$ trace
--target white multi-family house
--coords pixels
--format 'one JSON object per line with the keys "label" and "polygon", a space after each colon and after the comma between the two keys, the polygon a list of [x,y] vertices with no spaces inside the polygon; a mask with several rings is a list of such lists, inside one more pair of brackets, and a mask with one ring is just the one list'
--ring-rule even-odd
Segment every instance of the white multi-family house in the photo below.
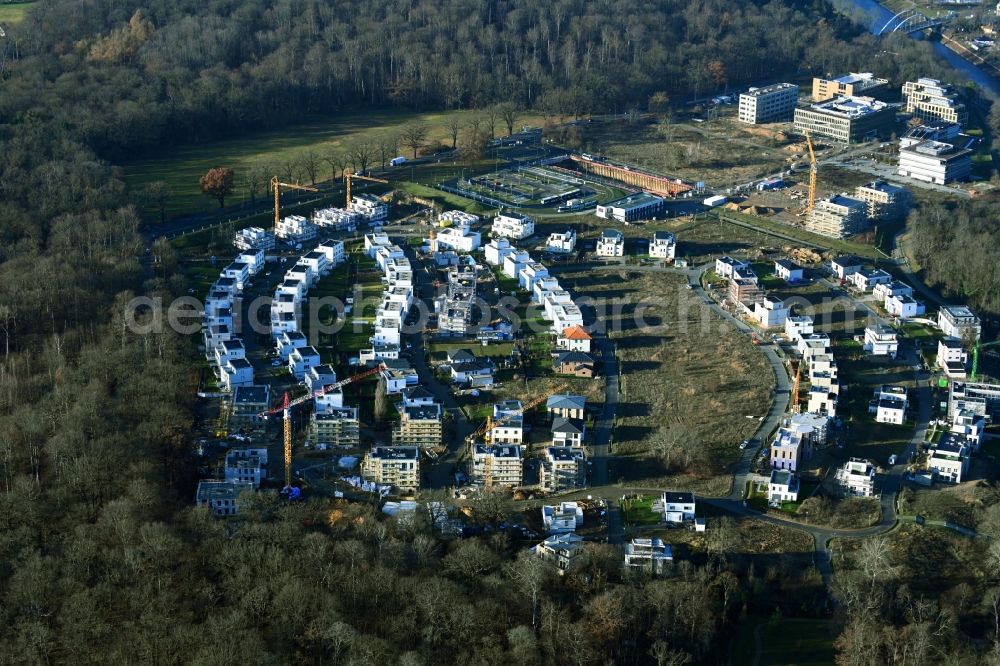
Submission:
{"label": "white multi-family house", "polygon": [[480,216],[459,210],[450,210],[441,213],[438,217],[438,222],[439,226],[445,227],[450,225],[470,227],[480,222]]}
{"label": "white multi-family house", "polygon": [[305,285],[305,292],[303,297],[319,278],[318,274],[312,270],[308,264],[304,263],[300,260],[285,272],[285,280],[292,280],[299,281]]}
{"label": "white multi-family house", "polygon": [[521,250],[514,250],[504,256],[503,263],[503,271],[506,276],[517,280],[520,272],[531,260],[529,253]]}
{"label": "white multi-family house", "polygon": [[332,267],[337,266],[345,260],[346,256],[344,242],[340,240],[327,239],[319,243],[315,249],[318,252],[322,252],[326,257],[327,266]]}
{"label": "white multi-family house", "polygon": [[500,266],[504,263],[504,258],[515,251],[507,238],[495,238],[484,247],[485,261],[489,264],[495,266]]}
{"label": "white multi-family house", "polygon": [[230,391],[234,391],[237,387],[249,386],[253,384],[254,376],[252,364],[246,358],[233,358],[228,360],[224,364],[220,366],[220,383],[225,390]]}
{"label": "white multi-family house", "polygon": [[300,381],[304,379],[306,373],[312,368],[321,364],[319,352],[313,347],[309,346],[294,349],[290,354],[288,358],[288,366],[289,370],[294,377]]}
{"label": "white multi-family house", "polygon": [[598,240],[595,252],[596,256],[601,257],[620,257],[624,256],[625,243],[624,236],[621,232],[615,229],[607,229],[602,232],[601,236]]}
{"label": "white multi-family house", "polygon": [[807,411],[814,413],[827,415],[832,417],[836,413],[839,397],[838,393],[832,391],[828,388],[820,386],[811,386],[808,395],[808,402]]}
{"label": "white multi-family house", "polygon": [[233,297],[235,297],[238,291],[236,280],[221,273],[220,276],[211,287],[210,291],[228,292]]}
{"label": "white multi-family house", "polygon": [[663,492],[661,497],[663,516],[664,522],[672,523],[676,523],[694,520],[696,511],[696,504],[694,494],[690,492]]}
{"label": "white multi-family house", "polygon": [[787,315],[785,322],[785,335],[790,341],[797,342],[802,338],[813,334],[814,326],[813,318],[807,315]]}
{"label": "white multi-family house", "polygon": [[356,213],[365,219],[367,219],[372,226],[376,226],[388,219],[389,211],[389,206],[378,197],[374,195],[366,193],[352,195],[352,199],[348,206],[349,211]]}
{"label": "white multi-family house", "polygon": [[385,273],[389,262],[393,260],[400,260],[406,258],[402,248],[394,244],[377,247],[375,253],[375,259],[380,269]]}
{"label": "white multi-family house", "polygon": [[793,502],[798,501],[799,491],[799,481],[795,474],[786,470],[780,470],[774,469],[771,473],[768,485],[768,497],[769,503],[773,506],[779,506],[783,502]]}
{"label": "white multi-family house", "polygon": [[649,246],[649,256],[652,258],[662,259],[668,261],[674,261],[676,253],[676,238],[671,232],[665,231],[655,231]]}
{"label": "white multi-family house", "polygon": [[582,448],[562,447],[547,447],[539,469],[539,481],[540,487],[543,491],[552,493],[581,487],[585,485],[586,472],[585,461],[585,454]]}
{"label": "white multi-family house", "polygon": [[279,221],[276,227],[275,234],[278,237],[290,243],[301,243],[315,238],[317,234],[317,228],[311,221],[304,217],[299,215],[290,215]]}
{"label": "white multi-family house", "polygon": [[[506,487],[511,488],[521,486],[523,477],[523,447],[516,445],[491,445],[477,444],[472,447],[472,457],[470,469],[470,482],[477,486],[491,485],[495,487]],[[491,484],[486,483],[491,479]]]}
{"label": "white multi-family house", "polygon": [[738,260],[728,256],[724,256],[717,259],[715,263],[715,272],[721,277],[731,279],[734,271],[749,268],[750,264],[744,261]]}
{"label": "white multi-family house", "polygon": [[575,563],[582,561],[584,554],[584,543],[583,538],[575,534],[569,533],[554,535],[549,537],[531,549],[533,553],[554,564],[560,575],[574,568]]}
{"label": "white multi-family house", "polygon": [[551,290],[543,296],[542,302],[543,304],[543,316],[545,320],[550,321],[554,320],[553,310],[558,305],[573,304],[573,299],[571,294],[567,290],[561,289]]}
{"label": "white multi-family house", "polygon": [[275,246],[275,238],[274,234],[259,227],[249,227],[236,232],[234,238],[233,243],[236,248],[242,250],[272,250]]}
{"label": "white multi-family house", "polygon": [[250,277],[250,268],[248,264],[240,261],[235,261],[230,264],[222,271],[221,275],[226,278],[232,279],[235,283],[237,292],[241,292],[244,288]]}
{"label": "white multi-family house", "polygon": [[552,276],[545,276],[538,279],[534,280],[532,290],[532,300],[537,303],[544,303],[544,298],[552,292],[561,289],[558,279]]}
{"label": "white multi-family house", "polygon": [[755,302],[752,316],[761,328],[769,328],[782,326],[785,324],[789,310],[781,299],[765,296],[762,300]]}
{"label": "white multi-family house", "polygon": [[362,475],[376,483],[390,485],[405,491],[414,491],[420,486],[420,447],[398,446],[377,446],[364,456],[361,467]]}
{"label": "white multi-family house", "polygon": [[536,281],[548,276],[548,270],[543,264],[536,262],[529,262],[519,271],[518,276],[519,284],[521,288],[527,291],[531,292]]}
{"label": "white multi-family house", "polygon": [[457,252],[469,253],[478,249],[481,241],[481,236],[479,232],[473,231],[467,226],[463,225],[443,229],[437,233],[432,244],[432,250],[437,251],[451,249]]}
{"label": "white multi-family house", "polygon": [[253,488],[257,488],[266,476],[266,470],[268,462],[268,454],[267,447],[259,446],[242,446],[231,449],[226,455],[224,466],[224,477],[227,482],[249,483]]}
{"label": "white multi-family house", "polygon": [[238,338],[234,338],[229,340],[221,342],[216,346],[214,352],[215,364],[220,367],[224,366],[229,361],[235,359],[246,359],[246,351],[245,346],[242,340]]}
{"label": "white multi-family house", "polygon": [[770,460],[772,469],[794,471],[800,467],[802,461],[806,456],[807,441],[800,429],[796,427],[780,427],[770,447]]}
{"label": "white multi-family house", "polygon": [[870,497],[875,494],[875,467],[870,461],[857,458],[850,458],[844,465],[837,470],[835,477],[845,494],[855,496]]}
{"label": "white multi-family house", "polygon": [[551,429],[552,437],[552,445],[559,447],[565,446],[577,448],[581,448],[585,437],[586,429],[584,422],[580,419],[554,416]]}
{"label": "white multi-family house", "polygon": [[887,284],[892,282],[892,275],[881,269],[862,269],[848,275],[846,279],[853,287],[859,291],[866,292],[872,291],[874,287],[880,284]]}
{"label": "white multi-family house", "polygon": [[961,483],[967,476],[970,459],[970,449],[960,437],[949,432],[944,434],[938,442],[930,451],[927,461],[927,470],[932,472],[936,480],[949,483]]}
{"label": "white multi-family house", "polygon": [[564,232],[551,233],[546,242],[546,251],[557,254],[567,254],[575,251],[576,241],[576,233],[572,230],[568,230]]}
{"label": "white multi-family house", "polygon": [[864,333],[864,341],[863,346],[864,350],[873,356],[887,356],[892,358],[896,357],[898,350],[898,335],[894,329],[878,324],[867,326]]}
{"label": "white multi-family house", "polygon": [[637,538],[625,545],[624,564],[629,568],[645,571],[654,575],[661,575],[673,561],[672,547],[666,544],[659,538]]}
{"label": "white multi-family house", "polygon": [[966,367],[968,360],[968,355],[964,348],[961,340],[954,337],[947,336],[942,338],[938,341],[937,358],[937,364],[944,372],[949,377],[959,379],[967,377]]}
{"label": "white multi-family house", "polygon": [[586,400],[584,396],[558,393],[548,397],[546,403],[547,413],[553,417],[562,417],[570,419],[584,419]]}
{"label": "white multi-family house", "polygon": [[926,310],[924,304],[907,295],[892,295],[885,298],[884,305],[887,313],[891,316],[901,319],[910,319],[925,314]]}
{"label": "white multi-family house", "polygon": [[876,422],[901,425],[904,421],[906,414],[908,397],[906,387],[894,385],[883,385],[874,391],[874,396],[869,405],[869,412],[876,414]]}
{"label": "white multi-family house", "polygon": [[796,346],[797,350],[802,357],[806,360],[814,355],[828,353],[831,343],[829,335],[821,333],[813,333],[806,335],[801,335],[798,339]]}
{"label": "white multi-family house", "polygon": [[831,272],[839,279],[846,280],[848,276],[855,272],[860,271],[863,267],[863,263],[859,258],[852,255],[845,255],[834,258],[831,262]]}
{"label": "white multi-family house", "polygon": [[590,353],[592,345],[592,336],[581,326],[572,326],[564,329],[558,334],[556,341],[556,348],[562,350]]}
{"label": "white multi-family house", "polygon": [[234,261],[247,264],[249,276],[253,277],[263,270],[265,263],[265,251],[262,249],[251,249],[241,252]]}
{"label": "white multi-family house", "polygon": [[582,312],[579,307],[572,303],[554,305],[552,309],[552,326],[551,330],[556,333],[560,333],[568,328],[583,326],[583,317]]}
{"label": "white multi-family house", "polygon": [[493,405],[493,427],[490,434],[490,440],[497,444],[508,444],[519,445],[523,443],[524,433],[523,408],[522,403],[518,400],[509,400]]}
{"label": "white multi-family house", "polygon": [[311,273],[314,277],[314,281],[327,274],[333,265],[329,261],[327,253],[318,249],[305,253],[297,263],[305,266]]}
{"label": "white multi-family house", "polygon": [[781,259],[774,262],[774,273],[776,277],[783,280],[788,283],[798,282],[804,279],[804,272],[802,268],[789,260],[785,259]]}
{"label": "white multi-family house", "polygon": [[985,417],[971,410],[965,409],[956,409],[952,416],[952,423],[950,431],[967,443],[973,451],[978,451],[981,445],[986,424]]}
{"label": "white multi-family house", "polygon": [[357,213],[348,209],[331,207],[314,211],[312,218],[312,222],[318,226],[336,230],[355,231],[361,220],[361,216]]}
{"label": "white multi-family house", "polygon": [[278,338],[276,347],[279,357],[282,361],[286,361],[292,352],[296,349],[307,347],[308,343],[305,334],[298,331],[290,331],[281,334]]}
{"label": "white multi-family house", "polygon": [[910,286],[898,281],[890,281],[892,282],[878,284],[873,289],[873,295],[878,299],[883,302],[891,296],[913,296],[913,290]]}
{"label": "white multi-family house", "polygon": [[556,505],[542,505],[541,510],[543,528],[549,534],[562,534],[575,532],[577,528],[582,526],[584,521],[583,509],[581,505],[572,501],[566,501]]}
{"label": "white multi-family house", "polygon": [[311,368],[306,374],[304,378],[305,383],[311,394],[322,389],[323,387],[337,383],[337,374],[331,365],[327,364],[323,364]]}
{"label": "white multi-family house", "polygon": [[494,219],[491,230],[492,235],[496,237],[504,237],[517,240],[526,238],[532,235],[535,229],[535,225],[534,220],[527,216],[514,213],[499,213]]}
{"label": "white multi-family house", "polygon": [[979,340],[981,333],[981,320],[972,310],[965,306],[942,306],[939,311],[937,323],[944,335],[964,339],[970,337],[975,340]]}
{"label": "white multi-family house", "polygon": [[365,252],[369,257],[374,259],[377,251],[379,247],[388,246],[392,244],[387,234],[382,232],[375,232],[364,235],[364,246]]}

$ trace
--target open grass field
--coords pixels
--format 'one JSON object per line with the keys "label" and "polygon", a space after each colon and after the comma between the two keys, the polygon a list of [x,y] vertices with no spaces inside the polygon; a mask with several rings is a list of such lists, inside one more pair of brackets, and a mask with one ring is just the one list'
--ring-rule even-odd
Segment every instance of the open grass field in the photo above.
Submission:
{"label": "open grass field", "polygon": [[655,479],[665,487],[690,488],[705,492],[724,492],[730,483],[725,473],[738,456],[738,442],[754,433],[759,419],[769,408],[774,381],[769,365],[747,339],[704,307],[684,285],[683,277],[670,273],[640,273],[625,269],[560,273],[560,281],[572,292],[606,305],[605,314],[597,317],[609,327],[621,368],[621,396],[614,436],[614,453],[625,458],[615,462],[615,475],[628,484]]}
{"label": "open grass field", "polygon": [[[406,124],[415,122],[423,124],[429,129],[424,145],[444,143],[450,146],[448,122],[454,116],[464,119],[473,117],[473,111],[455,111],[416,114],[396,111],[368,111],[327,118],[318,118],[302,124],[204,144],[182,146],[143,156],[124,165],[126,182],[133,187],[140,187],[152,181],[166,181],[174,191],[167,208],[168,215],[212,210],[218,204],[200,193],[199,179],[209,168],[223,166],[235,170],[237,190],[230,199],[234,202],[250,199],[240,181],[240,172],[259,164],[268,165],[281,173],[288,162],[297,163],[305,150],[315,151],[320,157],[362,141],[375,142],[393,134],[398,135]],[[321,181],[331,178],[331,166],[323,164],[319,174]],[[401,145],[397,154],[412,156],[410,149]],[[539,118],[525,117],[519,123],[536,123]],[[407,167],[398,167],[409,178],[411,169]],[[300,175],[299,182],[308,182],[306,175]]]}
{"label": "open grass field", "polygon": [[15,26],[21,23],[24,19],[27,11],[35,2],[22,2],[0,3],[0,24],[11,26]]}

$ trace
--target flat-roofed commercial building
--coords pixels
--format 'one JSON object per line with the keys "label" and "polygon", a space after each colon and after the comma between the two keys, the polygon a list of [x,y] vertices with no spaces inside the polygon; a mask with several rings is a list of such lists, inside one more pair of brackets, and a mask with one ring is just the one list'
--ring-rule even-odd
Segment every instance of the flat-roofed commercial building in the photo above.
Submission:
{"label": "flat-roofed commercial building", "polygon": [[913,143],[906,141],[900,142],[898,171],[899,175],[936,184],[943,184],[967,178],[971,172],[972,151],[953,144],[930,140]]}
{"label": "flat-roofed commercial building", "polygon": [[842,143],[857,143],[888,135],[892,132],[895,122],[895,110],[887,104],[869,97],[853,97],[841,96],[829,100],[795,108],[794,127],[797,132],[804,133],[807,129],[814,137],[822,137]]}
{"label": "flat-roofed commercial building", "polygon": [[821,102],[839,96],[853,96],[870,95],[876,90],[881,90],[887,88],[889,83],[887,79],[876,78],[872,73],[853,73],[830,79],[818,77],[813,78],[812,87],[812,101]]}
{"label": "flat-roofed commercial building", "polygon": [[739,121],[750,124],[756,124],[772,122],[785,122],[792,119],[798,99],[799,89],[797,85],[789,83],[780,83],[760,88],[752,88],[739,96],[738,117]]}
{"label": "flat-roofed commercial building", "polygon": [[596,216],[606,219],[612,219],[622,222],[649,219],[663,212],[665,203],[663,198],[643,192],[639,192],[606,204],[598,205],[596,209]]}
{"label": "flat-roofed commercial building", "polygon": [[968,123],[968,112],[964,104],[959,99],[952,86],[943,83],[935,79],[922,77],[915,81],[906,81],[902,87],[902,94],[904,102],[903,110],[915,117],[925,121],[940,121],[957,124],[964,126]]}

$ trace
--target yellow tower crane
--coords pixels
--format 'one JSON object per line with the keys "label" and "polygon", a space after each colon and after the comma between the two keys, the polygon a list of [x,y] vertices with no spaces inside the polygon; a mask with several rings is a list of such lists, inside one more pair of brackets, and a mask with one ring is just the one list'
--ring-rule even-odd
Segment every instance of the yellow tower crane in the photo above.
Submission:
{"label": "yellow tower crane", "polygon": [[297,184],[293,184],[281,182],[277,176],[273,176],[270,182],[270,189],[272,190],[274,198],[274,226],[276,230],[280,220],[280,196],[281,188],[303,190],[303,191],[318,192],[316,188]]}
{"label": "yellow tower crane", "polygon": [[801,372],[802,361],[799,361],[796,366],[796,370],[793,382],[793,385],[791,393],[791,412],[796,414],[800,412],[799,401],[799,396]]}
{"label": "yellow tower crane", "polygon": [[806,210],[807,214],[813,211],[815,202],[817,182],[817,163],[810,134],[807,128],[804,133],[806,139],[810,160],[808,200]]}
{"label": "yellow tower crane", "polygon": [[384,184],[389,184],[389,181],[382,179],[363,175],[346,173],[344,177],[346,182],[346,205],[350,205],[352,198],[352,179],[362,180]]}

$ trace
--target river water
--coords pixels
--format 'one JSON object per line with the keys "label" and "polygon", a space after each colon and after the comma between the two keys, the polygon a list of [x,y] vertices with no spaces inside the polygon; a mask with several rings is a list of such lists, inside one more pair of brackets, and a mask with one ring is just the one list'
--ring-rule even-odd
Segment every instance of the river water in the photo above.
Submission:
{"label": "river water", "polygon": [[[1000,99],[1000,80],[992,77],[939,42],[934,42],[933,47],[936,53],[949,63],[951,67],[980,87],[983,91],[984,96],[992,100]],[[852,6],[863,11],[868,18],[870,31],[875,33],[892,18],[892,13],[874,0],[841,0],[841,5]],[[914,38],[921,38],[918,34]]]}

